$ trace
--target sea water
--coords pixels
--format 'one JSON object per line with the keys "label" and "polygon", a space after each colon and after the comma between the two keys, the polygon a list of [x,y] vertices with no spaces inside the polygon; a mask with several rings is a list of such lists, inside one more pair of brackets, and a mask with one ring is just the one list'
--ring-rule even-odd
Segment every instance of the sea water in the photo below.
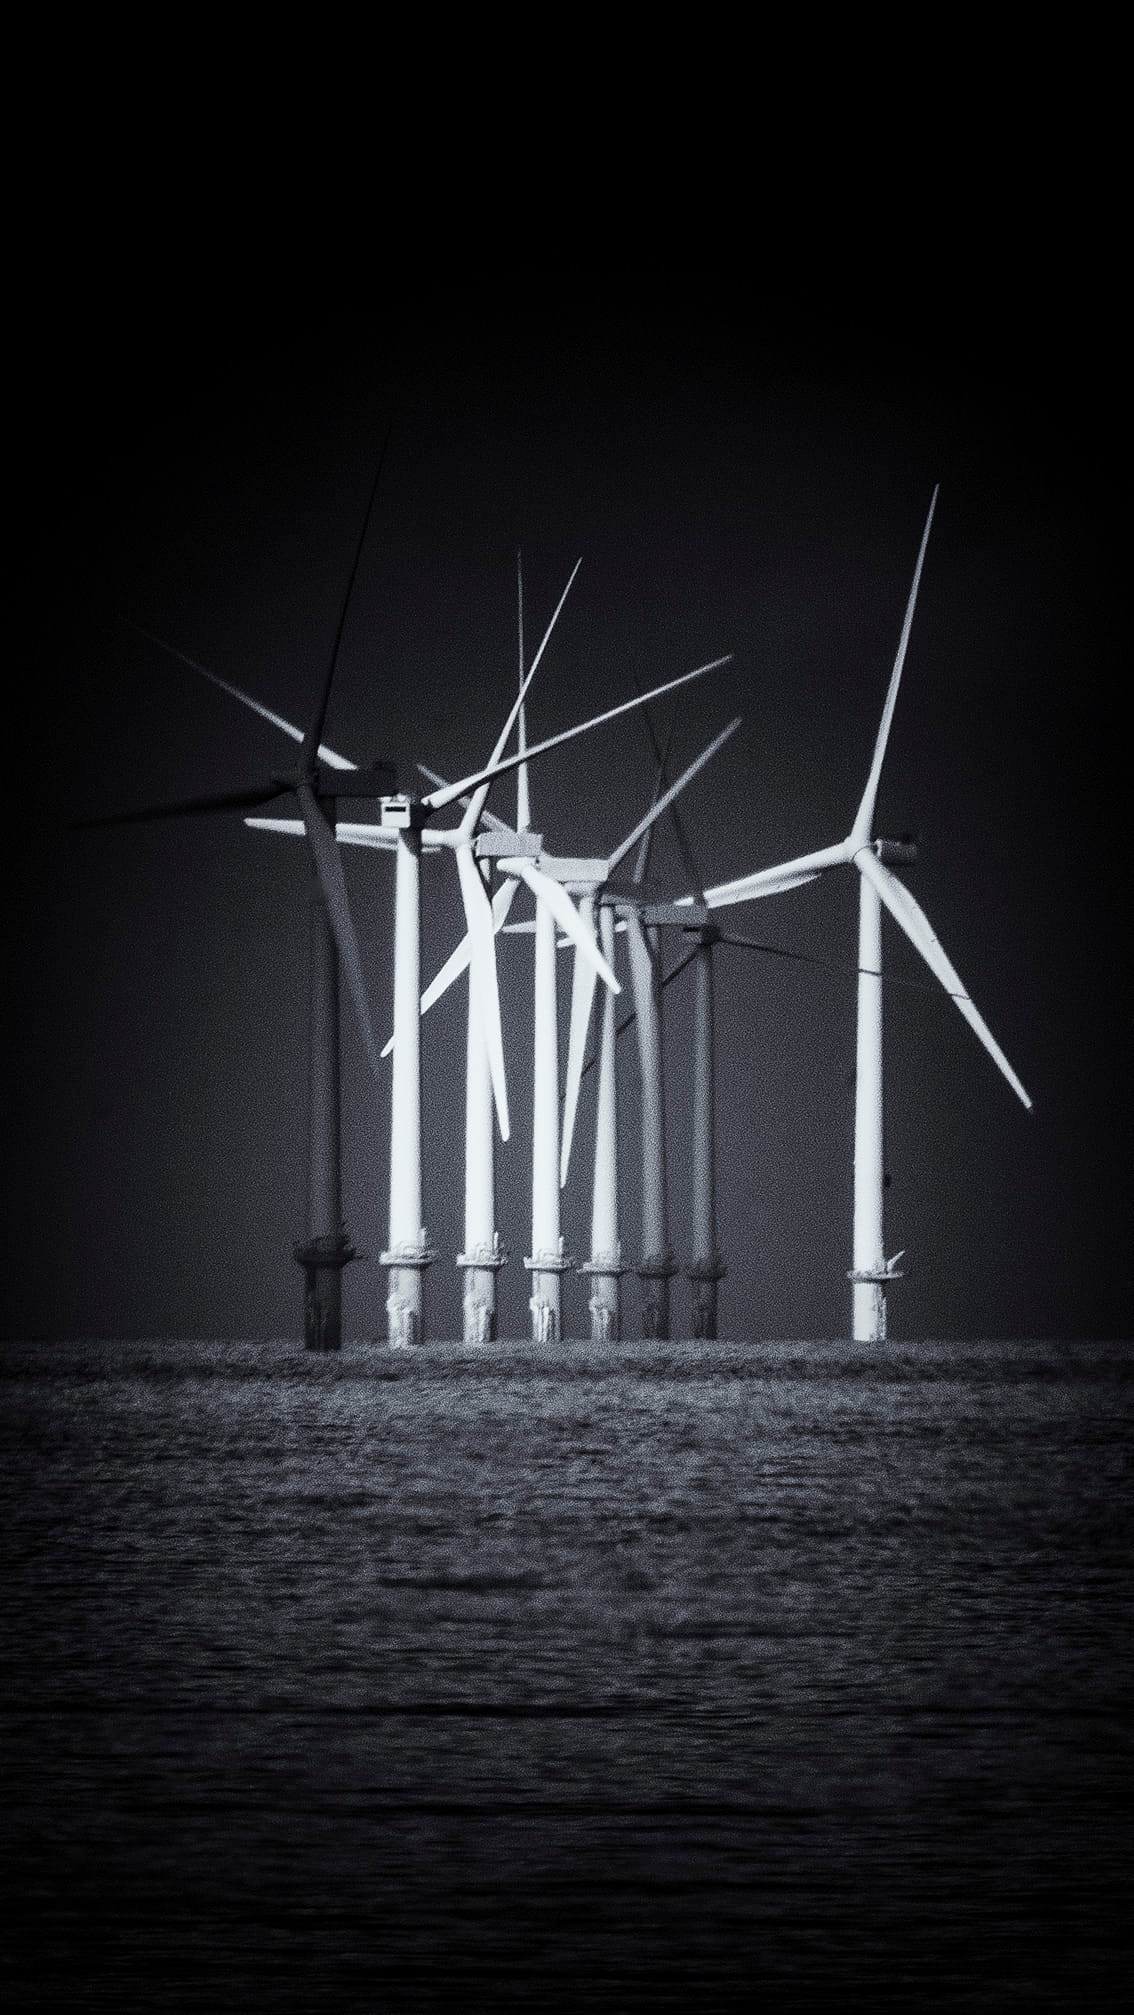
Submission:
{"label": "sea water", "polygon": [[430,1346],[408,1354],[361,1342],[323,1359],[285,1342],[104,1341],[1,1346],[5,1918],[0,1990],[10,2008],[150,2010],[485,2008],[1097,2009],[1129,2005],[1130,1973],[1131,1450],[1134,1350],[1124,1344],[944,1342]]}

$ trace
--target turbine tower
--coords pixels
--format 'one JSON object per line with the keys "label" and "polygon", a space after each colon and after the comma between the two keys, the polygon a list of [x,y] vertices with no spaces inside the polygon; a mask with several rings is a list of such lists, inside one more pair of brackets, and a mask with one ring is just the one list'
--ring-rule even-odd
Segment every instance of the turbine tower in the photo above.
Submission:
{"label": "turbine tower", "polygon": [[[668,1340],[670,1333],[670,1281],[679,1268],[670,1244],[663,1047],[662,992],[658,930],[644,927],[639,904],[629,902],[618,907],[627,938],[639,1062],[640,1118],[641,1254],[636,1270],[639,1278],[640,1333],[644,1340]],[[643,717],[652,742],[657,765],[654,794],[655,804],[662,793],[678,707],[675,701],[664,751],[659,746],[648,710]],[[651,825],[643,836],[634,869],[634,882],[639,891],[645,876],[656,827]]]}
{"label": "turbine tower", "polygon": [[931,499],[867,781],[850,833],[842,842],[706,891],[704,899],[711,910],[775,894],[815,879],[834,868],[853,866],[859,874],[859,925],[852,1268],[852,1335],[856,1341],[880,1341],[886,1336],[886,1288],[899,1274],[900,1253],[887,1260],[884,1250],[882,983],[881,911],[885,906],[967,1021],[1025,1107],[1031,1109],[1031,1099],[976,1008],[919,905],[891,868],[917,858],[912,844],[874,836],[875,803],[938,493],[936,487]]}
{"label": "turbine tower", "polygon": [[679,1267],[670,1245],[663,1057],[661,980],[656,932],[645,929],[638,906],[620,906],[620,916],[625,922],[637,1034],[641,1096],[640,1128],[641,1218],[641,1256],[636,1269],[640,1284],[640,1329],[643,1339],[668,1340],[670,1333],[670,1282]]}

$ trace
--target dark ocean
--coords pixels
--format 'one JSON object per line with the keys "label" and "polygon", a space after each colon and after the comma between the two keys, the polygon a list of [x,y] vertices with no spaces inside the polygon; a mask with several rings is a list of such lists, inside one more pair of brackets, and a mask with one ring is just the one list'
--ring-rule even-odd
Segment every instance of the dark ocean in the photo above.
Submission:
{"label": "dark ocean", "polygon": [[9,1343],[0,1347],[4,1665],[3,2000],[9,2009],[396,2010],[405,2008],[1078,2010],[1130,2006],[1134,1346],[1114,1343],[723,1344],[430,1347],[406,1355],[358,1342],[323,1360],[291,1343],[136,1342]]}

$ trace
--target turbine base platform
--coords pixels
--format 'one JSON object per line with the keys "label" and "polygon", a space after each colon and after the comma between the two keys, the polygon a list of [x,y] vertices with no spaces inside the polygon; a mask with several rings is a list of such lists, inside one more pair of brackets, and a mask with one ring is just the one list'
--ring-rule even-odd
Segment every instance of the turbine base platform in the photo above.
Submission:
{"label": "turbine base platform", "polygon": [[685,1270],[688,1278],[694,1282],[716,1283],[725,1278],[728,1270],[722,1255],[718,1253],[706,1258],[696,1260]]}
{"label": "turbine base platform", "polygon": [[379,1265],[392,1269],[408,1269],[424,1271],[437,1259],[437,1251],[425,1245],[411,1246],[407,1244],[390,1250],[384,1251],[379,1255]]}
{"label": "turbine base platform", "polygon": [[387,1336],[390,1348],[411,1348],[422,1342],[424,1306],[424,1274],[438,1255],[428,1244],[424,1227],[416,1243],[407,1241],[381,1254],[379,1263],[388,1270],[388,1292],[385,1306],[388,1319]]}
{"label": "turbine base platform", "polygon": [[629,1262],[623,1262],[620,1254],[600,1254],[592,1255],[590,1260],[581,1262],[577,1269],[580,1274],[595,1276],[606,1276],[612,1278],[620,1278],[625,1274],[633,1270]]}
{"label": "turbine base platform", "polygon": [[641,1282],[640,1303],[640,1324],[643,1339],[653,1341],[668,1340],[670,1335],[670,1280],[681,1271],[674,1253],[667,1252],[646,1254],[635,1269]]}
{"label": "turbine base platform", "polygon": [[681,1272],[680,1264],[672,1252],[661,1254],[651,1254],[644,1257],[634,1268],[640,1279],[670,1279]]}
{"label": "turbine base platform", "polygon": [[344,1231],[337,1234],[321,1236],[305,1241],[296,1241],[293,1245],[293,1254],[297,1262],[305,1267],[340,1269],[359,1257]]}
{"label": "turbine base platform", "polygon": [[497,1271],[507,1264],[509,1255],[500,1247],[499,1234],[495,1234],[492,1246],[482,1243],[466,1253],[460,1253],[456,1256],[455,1263],[458,1268]]}
{"label": "turbine base platform", "polygon": [[341,1229],[338,1233],[322,1235],[293,1245],[294,1258],[305,1269],[304,1316],[304,1342],[307,1350],[323,1353],[341,1349],[341,1270],[358,1256],[345,1232]]}
{"label": "turbine base platform", "polygon": [[532,1256],[525,1256],[522,1263],[525,1269],[532,1273],[546,1273],[561,1274],[575,1269],[577,1263],[575,1259],[561,1250],[555,1253],[542,1252]]}
{"label": "turbine base platform", "polygon": [[718,1335],[718,1285],[728,1272],[722,1254],[715,1253],[697,1260],[684,1270],[693,1287],[692,1326],[692,1339],[699,1341],[715,1341]]}

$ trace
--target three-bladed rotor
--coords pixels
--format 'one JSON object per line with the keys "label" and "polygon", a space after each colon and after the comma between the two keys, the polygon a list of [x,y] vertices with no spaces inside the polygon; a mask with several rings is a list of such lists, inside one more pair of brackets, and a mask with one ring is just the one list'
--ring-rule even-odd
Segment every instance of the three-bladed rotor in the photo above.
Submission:
{"label": "three-bladed rotor", "polygon": [[[876,893],[955,1004],[1022,1103],[1030,1109],[1033,1102],[973,1002],[919,904],[886,860],[894,857],[893,843],[874,835],[875,806],[938,493],[935,487],[927,516],[867,780],[850,832],[842,842],[703,891],[703,902],[713,910],[777,894],[811,881],[834,868],[853,865]],[[695,898],[685,895],[678,902],[691,903]]]}

